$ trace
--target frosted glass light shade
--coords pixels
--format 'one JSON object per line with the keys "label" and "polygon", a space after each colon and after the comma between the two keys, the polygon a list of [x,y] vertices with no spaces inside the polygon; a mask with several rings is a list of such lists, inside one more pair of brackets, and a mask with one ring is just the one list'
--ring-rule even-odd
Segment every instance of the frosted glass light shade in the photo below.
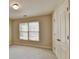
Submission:
{"label": "frosted glass light shade", "polygon": [[18,4],[14,4],[12,7],[13,9],[18,10],[19,8]]}

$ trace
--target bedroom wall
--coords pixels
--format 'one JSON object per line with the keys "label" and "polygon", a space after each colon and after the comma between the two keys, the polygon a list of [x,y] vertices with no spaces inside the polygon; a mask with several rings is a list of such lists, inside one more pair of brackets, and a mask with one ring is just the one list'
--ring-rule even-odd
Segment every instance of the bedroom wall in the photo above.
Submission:
{"label": "bedroom wall", "polygon": [[13,21],[9,20],[9,45],[13,44],[12,43],[12,22]]}
{"label": "bedroom wall", "polygon": [[[13,21],[13,25],[12,29],[13,27],[12,33],[13,37],[12,40],[13,44],[22,45],[27,45],[25,46],[29,45],[27,46],[32,46],[44,48],[48,48],[51,49],[52,47],[52,21],[51,17],[52,19],[51,15],[47,15],[45,16],[32,17],[28,18],[18,19],[14,19]],[[19,39],[19,26],[18,28],[19,24],[19,23],[26,22],[28,21],[39,21],[40,25],[40,42],[28,41],[24,41]]]}

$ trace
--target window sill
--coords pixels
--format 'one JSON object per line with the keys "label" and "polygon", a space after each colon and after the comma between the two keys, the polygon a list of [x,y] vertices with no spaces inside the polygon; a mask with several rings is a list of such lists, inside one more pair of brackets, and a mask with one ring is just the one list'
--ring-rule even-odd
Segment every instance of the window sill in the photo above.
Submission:
{"label": "window sill", "polygon": [[40,40],[36,41],[38,40],[34,41],[36,40],[26,40],[20,39],[20,41],[24,41],[33,42],[40,42]]}

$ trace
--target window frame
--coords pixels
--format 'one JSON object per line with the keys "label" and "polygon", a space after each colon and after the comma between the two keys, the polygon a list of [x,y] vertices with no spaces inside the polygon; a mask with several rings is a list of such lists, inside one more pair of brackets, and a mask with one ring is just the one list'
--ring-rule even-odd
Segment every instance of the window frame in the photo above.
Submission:
{"label": "window frame", "polygon": [[[20,25],[19,28],[19,40],[26,41],[32,41],[39,42],[40,41],[40,22],[38,21],[31,21],[27,22],[20,22],[19,25],[22,23],[28,23],[28,31],[20,31]],[[39,31],[29,31],[29,23],[31,23],[32,22],[38,22],[39,26],[38,24],[39,30]],[[29,39],[29,32],[38,32],[38,40],[33,40]],[[28,39],[20,39],[20,32],[27,32],[28,34]]]}

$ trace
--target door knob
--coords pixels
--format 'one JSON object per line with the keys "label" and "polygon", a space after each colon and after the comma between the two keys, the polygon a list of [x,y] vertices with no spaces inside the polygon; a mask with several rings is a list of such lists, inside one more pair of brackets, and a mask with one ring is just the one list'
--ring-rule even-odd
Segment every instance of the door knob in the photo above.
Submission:
{"label": "door knob", "polygon": [[69,40],[69,36],[67,36],[68,41]]}
{"label": "door knob", "polygon": [[62,41],[59,39],[57,39],[57,41]]}

